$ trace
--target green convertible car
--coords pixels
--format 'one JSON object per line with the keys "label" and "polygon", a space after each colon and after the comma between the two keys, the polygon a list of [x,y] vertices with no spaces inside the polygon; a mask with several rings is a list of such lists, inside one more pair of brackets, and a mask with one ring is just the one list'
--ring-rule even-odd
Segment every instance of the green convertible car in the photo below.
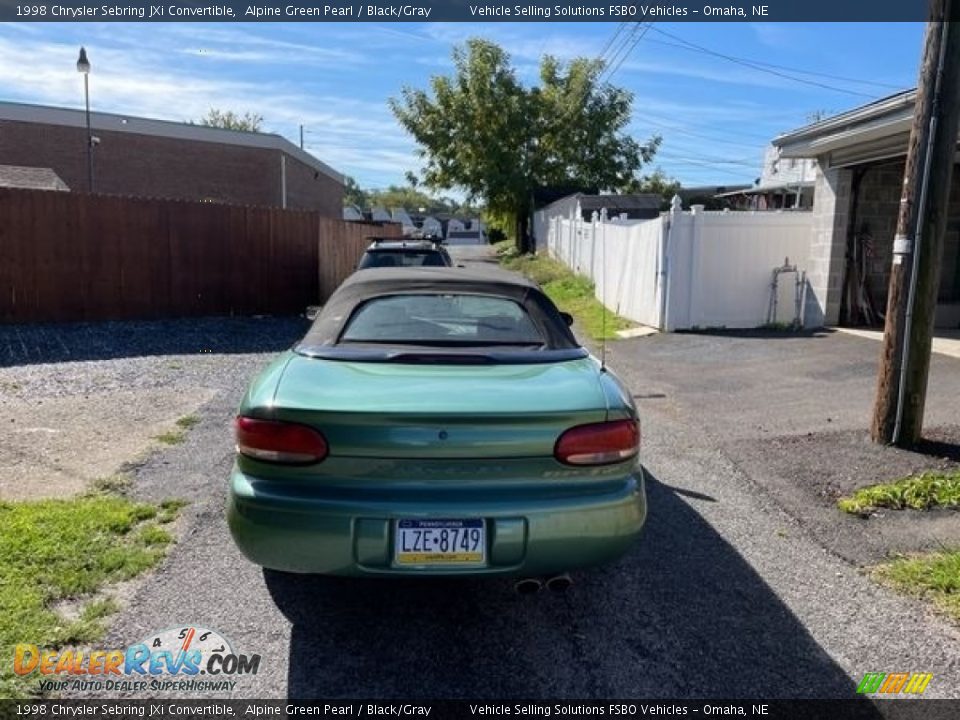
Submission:
{"label": "green convertible car", "polygon": [[356,576],[502,574],[521,577],[527,590],[539,588],[541,576],[567,585],[566,571],[615,559],[629,549],[646,517],[643,471],[638,459],[640,436],[636,408],[624,385],[574,340],[568,321],[536,285],[515,274],[492,270],[423,267],[367,270],[354,274],[333,294],[302,341],[276,359],[251,383],[236,417],[236,462],[230,479],[228,522],[236,544],[251,561],[274,570]]}

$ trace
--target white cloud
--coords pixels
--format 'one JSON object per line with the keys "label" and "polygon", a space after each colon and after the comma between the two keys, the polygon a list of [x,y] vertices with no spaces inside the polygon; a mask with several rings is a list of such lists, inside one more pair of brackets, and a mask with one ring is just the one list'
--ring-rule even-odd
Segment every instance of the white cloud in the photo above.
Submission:
{"label": "white cloud", "polygon": [[[199,118],[212,107],[254,112],[265,117],[265,129],[296,139],[299,124],[305,125],[312,151],[325,162],[346,174],[390,176],[398,183],[406,170],[417,167],[412,145],[392,117],[386,103],[330,94],[305,93],[302,84],[282,79],[267,86],[258,81],[224,77],[180,49],[161,43],[144,43],[135,53],[101,38],[86,44],[93,68],[90,79],[92,109],[102,111],[180,121]],[[75,71],[77,43],[0,36],[0,84],[9,100],[82,108],[83,96],[81,75]],[[283,43],[268,43],[260,46],[275,46]]]}
{"label": "white cloud", "polygon": [[368,57],[362,53],[343,47],[329,47],[329,38],[324,35],[318,35],[315,42],[293,42],[264,36],[250,31],[231,28],[221,29],[199,28],[187,24],[171,26],[168,31],[172,37],[189,44],[181,52],[226,60],[244,62],[260,62],[340,66],[347,65],[360,65],[369,62]]}
{"label": "white cloud", "polygon": [[[266,119],[266,128],[295,140],[299,124],[306,125],[308,148],[327,163],[367,184],[402,183],[403,172],[419,167],[412,140],[400,129],[386,105],[386,95],[397,94],[403,84],[426,88],[429,74],[450,72],[450,46],[478,34],[501,44],[511,55],[521,80],[535,83],[539,58],[546,52],[566,61],[577,56],[597,57],[614,32],[616,25],[479,23],[399,25],[294,23],[261,25],[97,23],[91,24],[0,24],[0,83],[6,99],[82,108],[82,81],[74,68],[79,44],[87,47],[92,61],[91,94],[93,109],[181,121],[202,116],[211,107],[259,113]],[[663,165],[681,177],[710,175],[710,168],[669,164],[667,157],[749,158],[762,152],[766,136],[802,123],[807,108],[825,107],[822,92],[756,71],[650,42],[652,35],[640,42],[612,79],[635,92],[637,117],[631,128],[641,140],[658,131],[665,135]],[[794,28],[763,23],[754,28],[756,40],[772,47],[794,36]],[[715,142],[693,134],[710,135],[743,145]]]}

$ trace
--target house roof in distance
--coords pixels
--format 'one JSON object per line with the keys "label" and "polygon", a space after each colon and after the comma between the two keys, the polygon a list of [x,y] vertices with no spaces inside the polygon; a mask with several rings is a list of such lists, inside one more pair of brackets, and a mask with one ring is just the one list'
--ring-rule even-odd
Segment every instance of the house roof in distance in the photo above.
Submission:
{"label": "house roof in distance", "polygon": [[29,167],[6,165],[0,165],[0,187],[42,190],[69,191],[69,187],[51,168],[39,167]]}
{"label": "house roof in distance", "polygon": [[783,192],[789,192],[794,193],[799,190],[805,188],[811,188],[815,186],[815,181],[800,181],[796,182],[775,183],[764,185],[749,186],[724,192],[717,193],[714,197],[731,197],[741,195],[748,195]]}
{"label": "house roof in distance", "polygon": [[[344,176],[311,154],[303,150],[278,134],[232,130],[178,122],[101,112],[91,112],[91,130],[122,132],[183,140],[231,145],[281,151],[342,184]],[[0,121],[30,122],[71,127],[86,127],[86,119],[84,110],[11,102],[0,102]]]}
{"label": "house roof in distance", "polygon": [[634,194],[584,195],[579,195],[579,202],[582,211],[599,211],[605,207],[610,214],[632,210],[659,210],[662,198],[656,193],[640,193]]}

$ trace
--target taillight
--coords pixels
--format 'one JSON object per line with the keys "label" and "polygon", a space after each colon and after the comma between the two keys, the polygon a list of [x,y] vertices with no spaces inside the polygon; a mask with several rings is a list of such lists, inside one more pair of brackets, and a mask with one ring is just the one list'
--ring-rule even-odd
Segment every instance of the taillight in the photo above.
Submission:
{"label": "taillight", "polygon": [[242,416],[237,416],[235,425],[237,451],[246,456],[263,461],[293,464],[310,464],[320,462],[328,455],[329,449],[325,437],[319,432],[304,425],[280,421],[264,420]]}
{"label": "taillight", "polygon": [[635,420],[619,420],[607,422],[576,426],[564,432],[557,441],[554,451],[555,458],[563,463],[573,465],[600,465],[621,462],[635,456],[639,452],[640,436],[639,426]]}

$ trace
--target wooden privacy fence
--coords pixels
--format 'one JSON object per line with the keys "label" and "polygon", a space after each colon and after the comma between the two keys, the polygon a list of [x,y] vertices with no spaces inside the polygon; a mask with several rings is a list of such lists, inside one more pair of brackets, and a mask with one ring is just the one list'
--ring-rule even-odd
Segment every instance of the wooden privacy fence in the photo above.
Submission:
{"label": "wooden privacy fence", "polygon": [[0,189],[0,323],[151,318],[217,315],[289,314],[302,312],[307,305],[322,303],[344,278],[352,272],[371,235],[400,235],[399,225],[368,225],[321,217],[316,212],[43,191]]}

